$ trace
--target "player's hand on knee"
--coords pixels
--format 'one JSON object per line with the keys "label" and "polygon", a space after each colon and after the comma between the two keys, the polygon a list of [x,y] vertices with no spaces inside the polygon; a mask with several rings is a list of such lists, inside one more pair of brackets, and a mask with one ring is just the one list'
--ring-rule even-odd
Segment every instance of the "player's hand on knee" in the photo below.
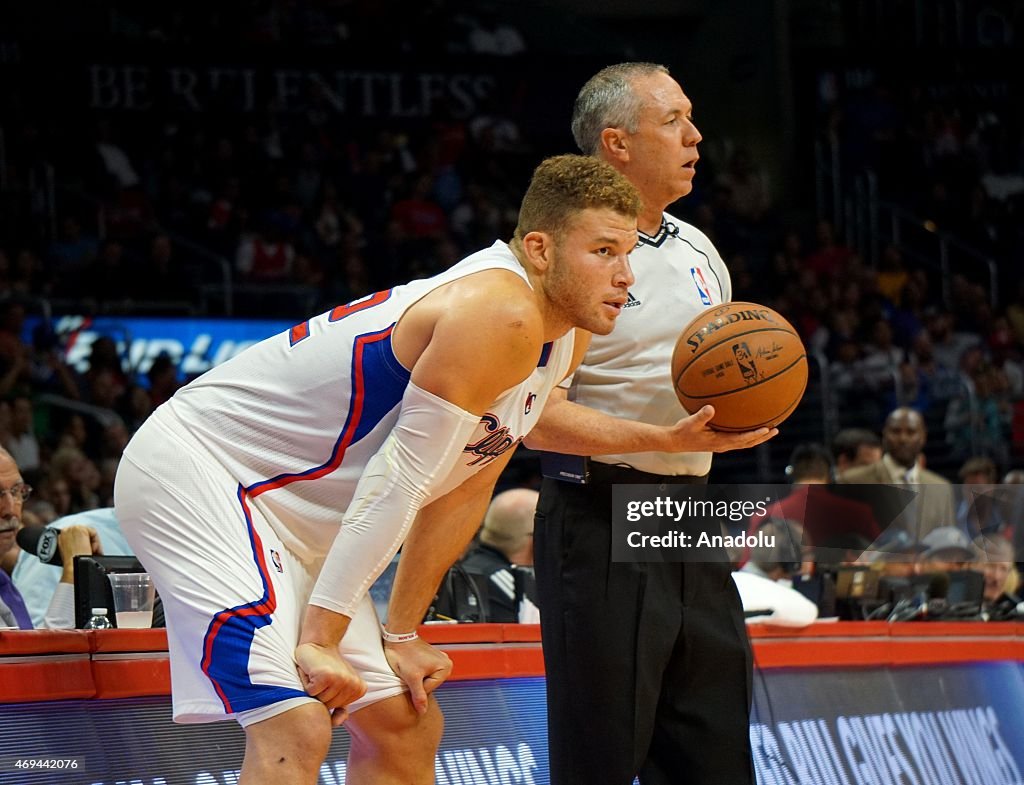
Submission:
{"label": "player's hand on knee", "polygon": [[410,689],[410,699],[416,711],[421,715],[427,711],[429,695],[448,678],[452,669],[452,661],[444,652],[420,639],[398,643],[384,643],[385,654],[392,669]]}
{"label": "player's hand on knee", "polygon": [[682,419],[670,428],[670,442],[668,452],[722,452],[753,447],[770,439],[778,434],[778,428],[760,428],[755,430],[740,432],[728,432],[715,430],[709,424],[714,415],[714,407],[706,405],[695,413]]}
{"label": "player's hand on knee", "polygon": [[346,706],[365,695],[367,687],[365,683],[339,653],[337,647],[324,646],[308,642],[299,645],[295,650],[294,656],[303,686],[309,695],[318,699],[332,712],[332,723],[339,726],[347,717]]}

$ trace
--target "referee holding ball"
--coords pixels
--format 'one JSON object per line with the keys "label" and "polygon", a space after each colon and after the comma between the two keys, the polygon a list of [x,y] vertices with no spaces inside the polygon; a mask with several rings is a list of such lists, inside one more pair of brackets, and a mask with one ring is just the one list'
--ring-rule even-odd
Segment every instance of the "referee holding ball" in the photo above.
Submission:
{"label": "referee holding ball", "polygon": [[526,445],[563,454],[544,482],[536,518],[535,557],[547,678],[551,785],[629,785],[637,775],[643,785],[753,785],[754,777],[748,733],[751,686],[751,654],[740,603],[727,563],[612,563],[611,502],[613,484],[705,484],[713,453],[755,446],[778,433],[773,428],[729,434],[708,428],[712,407],[688,414],[677,400],[670,376],[670,359],[682,326],[707,307],[731,300],[730,274],[707,236],[663,211],[691,191],[701,136],[693,122],[691,101],[662,65],[629,62],[603,69],[586,83],[576,99],[571,127],[580,150],[609,162],[637,187],[644,205],[639,220],[639,243],[630,256],[636,279],[613,333],[594,337],[578,371],[553,393]]}

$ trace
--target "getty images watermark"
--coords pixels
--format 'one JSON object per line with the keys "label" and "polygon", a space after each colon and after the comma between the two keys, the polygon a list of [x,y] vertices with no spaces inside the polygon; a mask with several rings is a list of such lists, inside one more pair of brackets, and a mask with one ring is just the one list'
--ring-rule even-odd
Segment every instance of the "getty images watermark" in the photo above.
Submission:
{"label": "getty images watermark", "polygon": [[767,518],[771,508],[785,492],[787,486],[722,486],[680,485],[670,486],[648,485],[617,485],[613,490],[613,561],[701,561],[731,562],[731,553],[736,549],[775,547],[778,535],[771,531],[750,531],[750,521]]}
{"label": "getty images watermark", "polygon": [[795,485],[759,484],[751,485],[616,485],[613,489],[613,562],[738,562],[751,558],[770,563],[820,562],[831,563],[917,560],[924,554],[974,561],[968,551],[976,551],[977,561],[987,560],[985,542],[957,535],[957,529],[983,531],[986,522],[997,518],[1011,520],[1024,516],[1024,486],[985,486]]}

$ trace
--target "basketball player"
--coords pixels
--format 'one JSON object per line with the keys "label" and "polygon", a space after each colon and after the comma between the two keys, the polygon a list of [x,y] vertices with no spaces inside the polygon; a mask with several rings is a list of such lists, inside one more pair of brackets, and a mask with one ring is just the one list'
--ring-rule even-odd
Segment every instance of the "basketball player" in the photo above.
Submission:
{"label": "basketball player", "polygon": [[[315,783],[331,740],[331,725],[346,721],[353,740],[347,778],[350,783],[431,783],[443,719],[431,694],[451,670],[446,656],[416,638],[415,632],[445,571],[468,543],[491,496],[495,479],[573,364],[574,326],[598,333],[610,332],[634,280],[626,255],[636,244],[637,193],[614,169],[589,157],[561,156],[540,164],[526,193],[512,243],[497,242],[431,279],[415,281],[316,316],[247,350],[184,388],[145,422],[124,453],[115,488],[116,510],[131,544],[155,580],[166,609],[175,719],[182,723],[237,718],[247,733],[240,783]],[[415,534],[401,562],[386,629],[380,627],[367,591],[412,529]]]}
{"label": "basketball player", "polygon": [[[545,478],[536,517],[535,556],[547,681],[552,785],[629,785],[638,774],[642,784],[743,785],[754,782],[748,736],[751,660],[740,601],[723,553],[720,564],[611,563],[612,484],[706,483],[712,452],[755,446],[778,433],[764,429],[738,434],[717,433],[706,426],[714,411],[709,405],[688,417],[676,398],[670,374],[670,358],[682,327],[705,308],[731,299],[730,276],[714,246],[701,232],[664,212],[668,205],[691,191],[701,136],[693,122],[691,102],[663,66],[631,62],[604,69],[587,82],[576,99],[571,129],[582,152],[608,161],[638,188],[644,207],[639,219],[640,241],[630,258],[637,276],[615,333],[594,338],[568,389],[554,393],[528,446],[592,458],[574,472],[588,478],[586,485]],[[561,461],[558,476],[575,473]]]}

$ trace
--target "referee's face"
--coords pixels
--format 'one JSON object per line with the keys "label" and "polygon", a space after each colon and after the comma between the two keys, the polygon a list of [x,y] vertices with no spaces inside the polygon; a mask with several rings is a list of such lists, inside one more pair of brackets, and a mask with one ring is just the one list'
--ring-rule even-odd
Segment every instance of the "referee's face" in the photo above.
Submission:
{"label": "referee's face", "polygon": [[635,94],[642,100],[637,131],[625,134],[627,157],[622,171],[640,192],[645,204],[659,212],[677,199],[690,193],[698,159],[697,144],[703,139],[693,121],[693,106],[678,83],[668,74],[657,73],[633,82]]}
{"label": "referee's face", "polygon": [[565,317],[571,325],[602,335],[610,333],[628,298],[628,289],[635,281],[627,256],[636,245],[638,236],[636,220],[607,208],[588,208],[580,212],[571,222],[568,228],[555,239],[553,262],[544,277],[544,290],[548,299]]}

